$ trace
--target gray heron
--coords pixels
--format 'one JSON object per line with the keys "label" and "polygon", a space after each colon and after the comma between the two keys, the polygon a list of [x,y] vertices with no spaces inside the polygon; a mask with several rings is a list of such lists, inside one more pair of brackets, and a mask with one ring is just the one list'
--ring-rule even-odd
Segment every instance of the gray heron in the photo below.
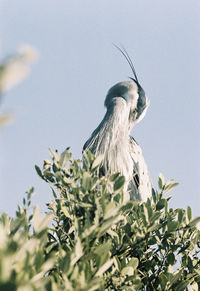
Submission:
{"label": "gray heron", "polygon": [[140,147],[130,133],[134,125],[141,121],[145,114],[149,105],[149,101],[143,89],[138,80],[134,66],[126,50],[116,46],[126,59],[133,73],[133,79],[131,76],[129,81],[119,82],[108,90],[104,104],[107,109],[107,111],[103,119],[99,125],[94,131],[86,142],[83,148],[83,154],[89,150],[96,156],[103,155],[102,168],[103,175],[109,175],[118,172],[125,177],[125,190],[128,192],[130,200],[145,201],[152,195],[152,190],[151,183],[147,167]]}

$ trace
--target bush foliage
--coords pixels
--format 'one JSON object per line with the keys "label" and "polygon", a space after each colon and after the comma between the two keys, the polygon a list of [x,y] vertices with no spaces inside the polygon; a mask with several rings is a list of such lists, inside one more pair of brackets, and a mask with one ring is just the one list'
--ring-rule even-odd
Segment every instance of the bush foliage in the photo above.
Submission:
{"label": "bush foliage", "polygon": [[[0,106],[3,97],[6,92],[11,89],[29,75],[30,71],[30,64],[36,60],[38,55],[37,50],[29,45],[24,45],[20,47],[19,47],[18,51],[14,54],[8,56],[4,58],[0,58]],[[12,120],[12,115],[9,113],[4,113],[0,111],[0,127],[4,125]]]}
{"label": "bush foliage", "polygon": [[199,290],[200,284],[200,269],[199,250],[200,232],[198,226],[200,218],[192,218],[191,208],[183,209],[174,209],[168,207],[169,198],[166,193],[178,184],[171,180],[165,183],[163,175],[159,175],[159,191],[152,190],[152,199],[142,203],[131,201],[126,202],[125,195],[123,190],[124,178],[117,173],[109,177],[103,177],[99,178],[98,173],[101,157],[95,158],[90,152],[83,163],[79,160],[73,160],[68,148],[61,154],[51,151],[52,162],[45,160],[42,170],[36,165],[36,170],[39,176],[50,185],[53,196],[45,216],[41,219],[39,209],[31,206],[31,196],[33,189],[28,190],[22,206],[18,207],[15,218],[9,218],[5,213],[0,218],[0,290],[74,290],[78,291],[91,290]]}

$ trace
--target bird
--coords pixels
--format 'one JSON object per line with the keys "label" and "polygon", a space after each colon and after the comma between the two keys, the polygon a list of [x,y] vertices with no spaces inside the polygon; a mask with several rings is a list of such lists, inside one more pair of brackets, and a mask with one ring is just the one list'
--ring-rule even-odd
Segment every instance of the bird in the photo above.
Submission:
{"label": "bird", "polygon": [[150,177],[145,160],[144,159],[141,148],[136,141],[130,134],[131,131],[134,126],[143,119],[149,106],[150,102],[146,95],[144,90],[140,84],[132,61],[125,48],[121,48],[115,45],[116,48],[122,53],[129,65],[133,73],[133,77],[129,77],[129,80],[123,81],[116,84],[110,88],[106,96],[104,104],[107,110],[103,119],[85,143],[83,147],[83,156],[89,151],[92,152],[95,157],[102,155],[101,175],[108,176],[118,172],[125,177],[125,190],[128,194],[128,200],[136,200],[140,202],[145,201],[152,196],[152,186]]}

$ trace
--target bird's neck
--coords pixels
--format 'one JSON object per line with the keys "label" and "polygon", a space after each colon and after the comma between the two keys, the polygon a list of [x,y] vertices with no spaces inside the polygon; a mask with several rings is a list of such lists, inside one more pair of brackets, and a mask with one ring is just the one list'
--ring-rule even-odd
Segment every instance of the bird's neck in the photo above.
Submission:
{"label": "bird's neck", "polygon": [[116,101],[111,104],[109,108],[108,108],[104,118],[102,122],[103,127],[108,128],[107,132],[105,132],[105,134],[111,137],[117,142],[121,140],[124,136],[125,137],[129,136],[130,132],[129,119],[129,109],[127,106],[126,101],[122,98],[118,97]]}
{"label": "bird's neck", "polygon": [[103,154],[105,158],[104,160],[105,162],[104,166],[105,170],[112,173],[115,172],[120,172],[124,175],[127,175],[127,173],[130,169],[131,158],[128,154],[130,150],[130,140],[129,136],[130,132],[129,119],[129,110],[125,100],[121,98],[117,98],[117,100],[114,100],[108,109],[101,123],[93,133],[89,142],[88,147],[96,156]]}
{"label": "bird's neck", "polygon": [[114,100],[113,101],[107,109],[107,111],[102,121],[98,127],[95,131],[100,134],[101,138],[101,139],[105,140],[106,144],[110,146],[122,141],[125,137],[129,136],[130,132],[129,125],[129,109],[127,106],[126,101],[122,98],[119,98],[119,97]]}

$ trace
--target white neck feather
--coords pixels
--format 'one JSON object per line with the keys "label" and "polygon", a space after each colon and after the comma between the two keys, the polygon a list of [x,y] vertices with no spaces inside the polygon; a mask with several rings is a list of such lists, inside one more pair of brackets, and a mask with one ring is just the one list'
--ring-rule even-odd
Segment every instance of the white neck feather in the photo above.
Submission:
{"label": "white neck feather", "polygon": [[127,105],[127,102],[122,98],[116,97],[118,98],[113,98],[112,103],[108,108],[103,120],[97,128],[93,133],[87,144],[87,148],[91,150],[95,156],[104,154],[104,161],[103,166],[106,173],[112,173],[119,172],[126,177],[132,178],[133,168],[133,162],[131,158],[130,151],[130,145],[129,140],[130,128],[129,117],[130,109]]}

